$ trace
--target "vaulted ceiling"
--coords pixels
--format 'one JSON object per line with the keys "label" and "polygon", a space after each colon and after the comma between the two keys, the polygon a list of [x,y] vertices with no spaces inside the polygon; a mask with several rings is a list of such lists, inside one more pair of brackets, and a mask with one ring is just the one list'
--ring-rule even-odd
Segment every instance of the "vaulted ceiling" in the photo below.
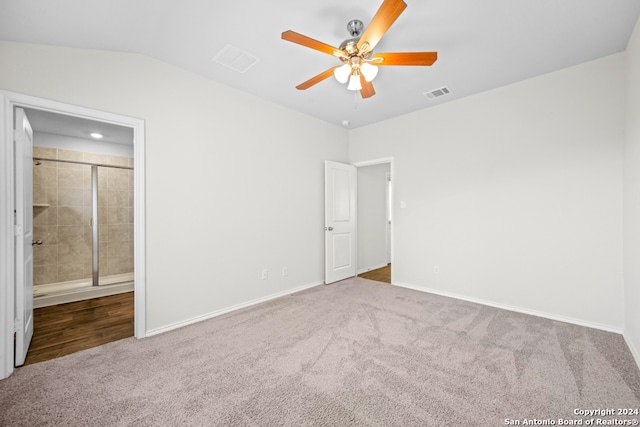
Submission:
{"label": "vaulted ceiling", "polygon": [[[302,92],[294,87],[325,70],[341,63],[337,58],[281,39],[282,31],[292,30],[333,46],[350,37],[346,28],[348,20],[359,19],[367,26],[383,0],[246,0],[224,1],[198,0],[101,0],[0,0],[0,39],[4,40],[144,54],[339,126],[348,121],[348,128],[355,128],[619,52],[624,51],[640,12],[640,0],[405,0],[407,7],[376,47],[375,52],[438,51],[438,59],[432,67],[381,67],[374,82],[377,95],[365,100],[332,77]],[[257,62],[242,73],[213,60],[228,45],[256,58]],[[430,100],[424,93],[446,86],[451,94]]]}

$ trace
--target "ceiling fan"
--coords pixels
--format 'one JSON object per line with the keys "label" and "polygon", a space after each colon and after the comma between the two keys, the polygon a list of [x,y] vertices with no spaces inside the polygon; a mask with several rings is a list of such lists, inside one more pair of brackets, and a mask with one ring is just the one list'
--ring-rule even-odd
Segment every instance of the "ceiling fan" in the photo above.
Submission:
{"label": "ceiling fan", "polygon": [[303,91],[333,75],[341,83],[349,82],[347,89],[361,92],[362,98],[368,98],[376,94],[372,82],[378,71],[377,66],[431,66],[437,59],[437,52],[373,53],[373,49],[407,6],[403,0],[384,0],[366,30],[362,33],[363,25],[362,21],[353,20],[348,23],[347,28],[352,38],[343,41],[338,48],[334,47],[290,30],[282,32],[282,39],[308,47],[339,58],[344,64],[340,66],[335,66],[300,84],[296,88]]}

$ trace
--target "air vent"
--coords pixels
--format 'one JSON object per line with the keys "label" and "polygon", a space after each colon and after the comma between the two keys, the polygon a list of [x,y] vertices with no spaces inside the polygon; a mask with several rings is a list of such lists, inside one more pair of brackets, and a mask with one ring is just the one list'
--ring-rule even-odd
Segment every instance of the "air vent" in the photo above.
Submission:
{"label": "air vent", "polygon": [[258,58],[234,46],[227,44],[213,59],[214,61],[219,63],[240,73],[244,73],[250,68],[258,62]]}
{"label": "air vent", "polygon": [[445,86],[446,87],[444,87],[427,92],[424,93],[425,96],[430,99],[435,99],[450,94],[451,92],[449,88]]}

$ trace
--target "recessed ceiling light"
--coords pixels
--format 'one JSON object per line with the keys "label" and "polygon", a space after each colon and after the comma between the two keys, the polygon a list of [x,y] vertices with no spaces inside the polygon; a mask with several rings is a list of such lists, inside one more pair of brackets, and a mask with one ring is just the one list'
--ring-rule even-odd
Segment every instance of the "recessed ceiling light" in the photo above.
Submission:
{"label": "recessed ceiling light", "polygon": [[103,135],[99,133],[95,132],[93,133],[91,133],[90,136],[95,139],[99,139],[103,138]]}

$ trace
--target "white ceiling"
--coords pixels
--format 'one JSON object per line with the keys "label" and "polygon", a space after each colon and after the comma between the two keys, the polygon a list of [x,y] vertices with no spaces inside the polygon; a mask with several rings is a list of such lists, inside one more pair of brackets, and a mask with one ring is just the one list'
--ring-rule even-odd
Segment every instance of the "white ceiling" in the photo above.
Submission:
{"label": "white ceiling", "polygon": [[92,140],[91,133],[98,133],[104,136],[98,140],[104,143],[111,143],[127,145],[133,145],[133,129],[131,128],[93,120],[40,110],[34,109],[26,109],[26,114],[29,120],[30,125],[34,131],[78,138]]}
{"label": "white ceiling", "polygon": [[[383,0],[238,0],[232,1],[192,0],[90,0],[0,0],[0,39],[14,41],[139,53],[148,55],[339,126],[346,119],[355,128],[608,55],[624,51],[640,12],[640,0],[405,0],[408,6],[376,48],[376,52],[437,51],[440,59],[431,67],[382,67],[374,82],[377,95],[365,101],[331,78],[305,91],[297,91],[294,86],[341,62],[332,56],[282,40],[279,34],[289,29],[334,46],[347,38],[346,23],[352,19],[361,19],[367,25]],[[228,43],[257,57],[260,62],[242,74],[211,60]],[[431,101],[422,93],[448,85],[453,94]]]}

